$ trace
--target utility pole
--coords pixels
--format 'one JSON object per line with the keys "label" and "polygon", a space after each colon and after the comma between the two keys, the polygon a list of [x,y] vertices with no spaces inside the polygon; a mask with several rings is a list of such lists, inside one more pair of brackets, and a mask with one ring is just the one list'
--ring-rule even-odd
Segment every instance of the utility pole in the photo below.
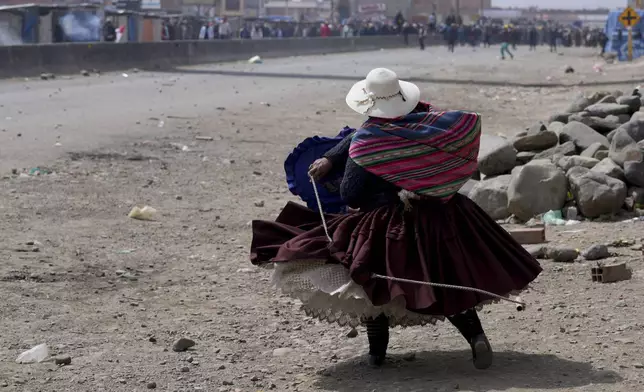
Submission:
{"label": "utility pole", "polygon": [[456,15],[459,16],[460,16],[460,0],[455,0]]}

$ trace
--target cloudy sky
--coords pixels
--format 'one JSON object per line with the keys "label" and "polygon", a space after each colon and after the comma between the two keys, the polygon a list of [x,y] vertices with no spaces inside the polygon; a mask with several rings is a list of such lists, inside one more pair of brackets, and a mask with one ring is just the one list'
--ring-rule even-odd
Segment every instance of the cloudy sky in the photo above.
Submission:
{"label": "cloudy sky", "polygon": [[526,7],[538,5],[539,8],[546,8],[573,9],[606,7],[611,8],[624,7],[628,1],[625,0],[492,0],[492,7]]}

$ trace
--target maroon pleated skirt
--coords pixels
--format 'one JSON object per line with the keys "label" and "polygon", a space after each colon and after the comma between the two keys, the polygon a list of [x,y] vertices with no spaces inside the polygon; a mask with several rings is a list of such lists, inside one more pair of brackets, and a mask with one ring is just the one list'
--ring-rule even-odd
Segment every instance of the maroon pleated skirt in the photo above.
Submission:
{"label": "maroon pleated skirt", "polygon": [[458,194],[446,203],[435,200],[412,200],[413,209],[405,211],[401,203],[388,205],[366,212],[326,216],[332,243],[326,238],[319,214],[296,203],[289,202],[275,221],[254,221],[252,227],[251,262],[256,265],[268,263],[316,262],[326,264],[341,264],[347,271],[352,281],[361,286],[373,306],[384,306],[396,298],[403,298],[406,309],[413,313],[430,316],[451,316],[495,299],[476,292],[432,287],[410,283],[401,283],[372,277],[373,273],[393,277],[471,287],[504,296],[521,291],[543,271],[538,262],[499,225],[467,197]]}

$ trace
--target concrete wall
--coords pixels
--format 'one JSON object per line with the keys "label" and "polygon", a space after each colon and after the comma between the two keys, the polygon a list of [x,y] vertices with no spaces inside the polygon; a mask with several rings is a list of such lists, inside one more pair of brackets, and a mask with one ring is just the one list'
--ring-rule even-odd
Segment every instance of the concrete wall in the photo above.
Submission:
{"label": "concrete wall", "polygon": [[[185,65],[245,60],[257,55],[265,58],[371,50],[376,50],[403,46],[402,37],[396,36],[372,36],[368,37],[340,38],[237,40],[194,41],[181,41],[138,43],[84,43],[8,46],[0,46],[0,78],[31,76],[46,72],[61,74],[78,73],[81,69],[108,71],[121,70],[135,67],[153,70]],[[410,37],[410,44],[416,45],[415,37]]]}

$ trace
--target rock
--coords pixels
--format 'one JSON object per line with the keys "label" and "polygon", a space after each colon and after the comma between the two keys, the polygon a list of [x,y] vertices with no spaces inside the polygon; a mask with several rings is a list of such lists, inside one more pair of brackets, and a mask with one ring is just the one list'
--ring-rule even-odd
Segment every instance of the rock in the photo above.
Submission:
{"label": "rock", "polygon": [[608,141],[611,142],[612,142],[612,140],[614,136],[619,128],[617,129],[612,131],[607,134],[606,135]]}
{"label": "rock", "polygon": [[555,122],[559,122],[564,124],[568,122],[568,120],[569,116],[573,113],[555,113],[549,117],[548,122],[550,124],[547,129],[551,129],[551,123]]}
{"label": "rock", "polygon": [[577,207],[573,206],[567,206],[569,207],[564,207],[563,211],[562,209],[562,214],[565,220],[578,220],[579,216],[579,213]]}
{"label": "rock", "polygon": [[175,341],[173,345],[173,351],[178,352],[183,352],[196,345],[196,343],[192,340],[188,338],[182,337]]}
{"label": "rock", "polygon": [[602,117],[603,118],[609,115],[614,115],[627,114],[631,112],[631,108],[627,105],[623,105],[615,103],[597,103],[586,108],[585,110],[592,116]]}
{"label": "rock", "polygon": [[517,162],[521,164],[524,164],[530,162],[537,154],[537,152],[531,151],[522,151],[517,153]]}
{"label": "rock", "polygon": [[510,216],[508,209],[508,198],[507,193],[512,175],[502,175],[479,182],[471,191],[469,197],[483,209],[494,220],[504,219]]}
{"label": "rock", "polygon": [[546,252],[546,246],[541,244],[537,244],[535,245],[525,245],[523,246],[526,251],[533,257],[536,259],[540,259],[545,258]]}
{"label": "rock", "polygon": [[600,162],[596,159],[587,157],[579,156],[564,156],[559,159],[556,163],[557,166],[561,168],[565,172],[574,167],[581,166],[579,167],[592,168]]}
{"label": "rock", "polygon": [[574,73],[575,71],[573,67],[568,65],[568,66],[565,67],[564,72],[566,74]]}
{"label": "rock", "polygon": [[568,172],[567,175],[572,193],[582,214],[589,218],[595,218],[607,214],[613,214],[619,211],[624,203],[626,196],[626,185],[621,181],[604,174],[592,171],[589,169],[581,167],[575,167]]}
{"label": "rock", "polygon": [[[625,114],[621,114],[623,115],[613,116],[607,116],[607,119],[611,119],[609,120],[614,121],[621,123],[619,124],[623,124],[631,120],[631,115]],[[612,117],[616,117],[616,120],[612,118]]]}
{"label": "rock", "polygon": [[603,244],[597,244],[593,245],[581,252],[581,255],[587,260],[598,260],[606,258],[610,256],[610,254],[607,246]]}
{"label": "rock", "polygon": [[81,75],[86,77],[90,76],[90,75],[89,71],[83,69],[83,70],[80,71],[80,73]]}
{"label": "rock", "polygon": [[276,357],[283,357],[291,354],[294,350],[291,348],[278,348],[273,350],[273,356]]}
{"label": "rock", "polygon": [[346,336],[349,338],[354,338],[358,336],[358,331],[354,328],[352,328],[347,334]]}
{"label": "rock", "polygon": [[626,180],[625,179],[624,170],[611,159],[609,158],[605,158],[592,168],[591,171],[600,173],[622,181]]}
{"label": "rock", "polygon": [[544,160],[534,161],[533,161],[517,170],[513,173],[508,188],[508,211],[516,216],[523,221],[527,221],[536,215],[551,210],[557,210],[562,208],[565,202],[568,188],[568,183],[565,174],[553,164]]}
{"label": "rock", "polygon": [[560,246],[555,246],[553,247],[548,247],[546,251],[546,258],[551,259],[556,262],[573,262],[578,256],[578,252],[575,248]]}
{"label": "rock", "polygon": [[592,143],[599,142],[607,147],[610,145],[606,137],[584,124],[579,122],[570,122],[560,131],[560,139],[561,143],[572,141],[580,152],[594,144]]}
{"label": "rock", "polygon": [[470,194],[472,189],[479,183],[479,181],[471,179],[470,179],[459,189],[458,193],[469,197]]}
{"label": "rock", "polygon": [[548,128],[548,130],[552,131],[558,134],[568,121],[566,118],[566,121],[554,121],[549,124],[547,128]]}
{"label": "rock", "polygon": [[190,368],[186,366],[183,367],[179,370],[183,373],[188,373],[190,370]]}
{"label": "rock", "polygon": [[596,93],[591,96],[586,97],[582,95],[578,96],[572,104],[567,108],[566,112],[571,113],[575,113],[583,111],[587,107],[598,102],[600,99],[604,98],[607,94],[600,93]]}
{"label": "rock", "polygon": [[591,115],[587,112],[583,111],[584,112],[575,113],[570,115],[568,119],[568,122],[576,121],[580,121],[580,122],[584,119],[590,116]]}
{"label": "rock", "polygon": [[627,160],[641,161],[644,156],[642,149],[638,146],[638,142],[644,140],[644,119],[642,120],[632,120],[620,126],[612,137],[609,150],[609,156],[622,167]]}
{"label": "rock", "polygon": [[617,98],[622,96],[624,95],[622,91],[620,90],[615,90],[611,92],[610,91],[610,96],[611,95]]}
{"label": "rock", "polygon": [[265,202],[262,200],[258,201],[257,201],[253,204],[257,207],[261,207],[260,208],[265,206]]}
{"label": "rock", "polygon": [[592,143],[589,147],[582,151],[581,156],[584,157],[595,158],[595,154],[599,151],[608,151],[608,147],[599,142]]}
{"label": "rock", "polygon": [[402,358],[404,361],[411,362],[415,360],[416,358],[416,354],[412,352],[413,353],[408,353],[404,354]]}
{"label": "rock", "polygon": [[60,356],[56,356],[54,359],[54,363],[61,366],[70,365],[72,361],[72,360],[71,356],[66,355],[62,355]]}
{"label": "rock", "polygon": [[[596,117],[594,116],[590,116],[574,120],[580,122],[590,127],[596,131],[602,134],[606,134],[618,128],[622,124],[617,121],[612,121],[607,118]],[[615,117],[614,115],[610,117]]]}
{"label": "rock", "polygon": [[629,211],[631,211],[637,208],[641,209],[644,208],[644,188],[636,187],[630,187],[627,191],[627,196],[625,204]]}
{"label": "rock", "polygon": [[51,73],[42,73],[40,76],[40,77],[42,80],[46,80],[55,79],[55,75]]}
{"label": "rock", "polygon": [[624,175],[627,182],[632,185],[639,187],[644,187],[644,161],[625,161],[624,164]]}
{"label": "rock", "polygon": [[617,99],[617,103],[628,106],[630,109],[630,113],[633,113],[638,112],[641,106],[641,102],[640,97],[636,96],[622,96]]}
{"label": "rock", "polygon": [[516,164],[516,151],[512,145],[506,140],[500,137],[491,135],[482,135],[481,140],[481,145],[478,158],[478,168],[481,173],[490,176],[508,173]]}
{"label": "rock", "polygon": [[600,161],[608,157],[609,155],[609,151],[607,150],[600,150],[595,153],[594,158],[600,160]]}
{"label": "rock", "polygon": [[616,97],[612,95],[607,95],[598,101],[597,103],[614,103],[612,104],[618,103]]}
{"label": "rock", "polygon": [[548,159],[558,155],[563,156],[571,156],[576,154],[577,149],[575,145],[572,141],[569,141],[547,150],[541,152],[536,154],[533,158],[533,160]]}
{"label": "rock", "polygon": [[154,382],[149,382],[148,384],[147,382],[147,386],[146,384],[147,389],[155,389],[157,388],[157,384]]}
{"label": "rock", "polygon": [[551,131],[548,131],[546,127],[542,122],[531,127],[528,131],[526,136],[519,137],[514,140],[514,148],[518,151],[530,151],[547,149],[557,145],[558,141],[558,137],[556,133]]}

